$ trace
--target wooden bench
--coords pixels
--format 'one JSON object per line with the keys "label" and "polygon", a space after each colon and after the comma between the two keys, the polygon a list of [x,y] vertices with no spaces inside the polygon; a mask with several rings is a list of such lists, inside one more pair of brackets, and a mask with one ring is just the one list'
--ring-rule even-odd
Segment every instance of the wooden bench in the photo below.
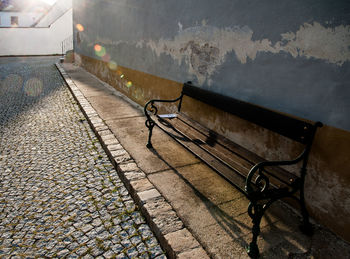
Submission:
{"label": "wooden bench", "polygon": [[[215,93],[193,86],[190,81],[183,85],[182,93],[178,98],[171,100],[151,100],[145,105],[144,110],[146,117],[146,125],[149,130],[147,147],[152,148],[151,140],[153,127],[156,125],[162,129],[213,169],[243,193],[249,200],[248,213],[252,220],[252,240],[247,249],[248,254],[253,258],[259,257],[259,250],[257,244],[257,238],[260,233],[260,222],[264,213],[274,201],[287,197],[291,197],[299,202],[303,219],[300,228],[306,234],[312,234],[312,227],[309,221],[309,217],[304,200],[304,185],[309,153],[317,127],[322,127],[322,122],[310,123],[258,106],[232,98]],[[280,161],[268,161],[251,151],[204,127],[181,113],[181,107],[184,96],[187,96],[239,117],[302,144],[303,150],[295,159]],[[158,115],[158,109],[155,103],[177,103],[177,113]],[[300,172],[294,173],[280,167],[297,164]]]}

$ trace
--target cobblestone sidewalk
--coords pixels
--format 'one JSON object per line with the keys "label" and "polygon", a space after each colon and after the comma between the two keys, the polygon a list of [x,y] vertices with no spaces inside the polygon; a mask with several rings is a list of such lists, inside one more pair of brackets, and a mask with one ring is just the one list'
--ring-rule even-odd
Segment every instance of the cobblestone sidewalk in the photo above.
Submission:
{"label": "cobblestone sidewalk", "polygon": [[0,65],[0,258],[97,258],[166,258],[156,239],[117,174],[80,110],[53,64],[56,60],[44,58],[29,58],[21,62],[8,58],[1,58]]}

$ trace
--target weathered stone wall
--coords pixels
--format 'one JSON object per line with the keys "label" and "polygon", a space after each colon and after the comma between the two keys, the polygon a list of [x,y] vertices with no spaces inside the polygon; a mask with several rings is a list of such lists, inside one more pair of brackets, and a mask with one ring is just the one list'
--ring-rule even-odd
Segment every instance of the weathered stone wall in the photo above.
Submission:
{"label": "weathered stone wall", "polygon": [[[306,194],[313,217],[350,241],[350,179],[349,175],[350,149],[350,90],[349,86],[350,76],[350,1],[317,0],[277,1],[273,3],[269,1],[225,0],[215,2],[208,0],[151,1],[143,2],[132,0],[117,1],[99,0],[93,1],[74,0],[75,49],[77,62],[142,105],[151,98],[171,98],[177,96],[184,81],[190,80],[200,87],[309,120],[319,120],[326,124],[317,134],[310,160]],[[280,157],[288,143],[274,135],[212,110],[192,102],[186,108],[189,115],[213,129],[269,158]],[[252,136],[263,135],[258,146]],[[274,147],[275,152],[269,152],[267,147]]]}

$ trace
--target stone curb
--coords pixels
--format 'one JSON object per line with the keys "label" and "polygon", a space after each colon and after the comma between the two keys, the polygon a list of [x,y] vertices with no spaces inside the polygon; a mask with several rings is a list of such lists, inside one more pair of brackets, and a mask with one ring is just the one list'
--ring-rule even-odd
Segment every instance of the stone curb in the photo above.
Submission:
{"label": "stone curb", "polygon": [[134,200],[140,208],[148,223],[158,239],[162,247],[166,252],[169,258],[202,258],[200,259],[210,258],[206,252],[197,240],[188,230],[171,206],[161,194],[149,180],[146,175],[137,165],[133,159],[123,147],[82,93],[60,64],[56,62],[56,66],[67,85],[73,96],[79,105],[88,122],[95,133],[105,151]]}

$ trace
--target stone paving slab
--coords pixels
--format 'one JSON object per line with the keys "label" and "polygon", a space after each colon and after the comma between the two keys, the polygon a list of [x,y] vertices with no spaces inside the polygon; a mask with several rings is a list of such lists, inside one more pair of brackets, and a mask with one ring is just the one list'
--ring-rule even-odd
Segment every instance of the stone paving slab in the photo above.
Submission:
{"label": "stone paving slab", "polygon": [[[151,141],[155,144],[159,143],[156,152],[152,152],[146,147],[146,143],[148,136],[148,131],[145,126],[145,120],[144,116],[132,118],[132,124],[130,123],[130,119],[106,120],[108,126],[118,138],[123,140],[124,146],[126,150],[132,150],[133,156],[141,168],[148,174],[173,168],[199,163],[199,160],[193,156],[189,156],[187,151],[180,145],[176,143],[168,136],[162,133],[162,132],[159,128],[155,127],[153,131],[155,138]],[[159,158],[169,156],[169,154],[174,154],[171,160],[163,160]]]}
{"label": "stone paving slab", "polygon": [[104,118],[104,120],[112,120],[115,118],[119,118],[123,117],[128,118],[134,116],[134,117],[141,116],[142,114],[140,110],[135,110],[132,106],[121,100],[117,101],[113,95],[109,96],[105,96],[102,100],[99,95],[94,97],[89,98],[89,101],[94,108],[95,106],[95,109],[101,110],[100,116]]}
{"label": "stone paving slab", "polygon": [[[79,108],[54,65],[57,58],[0,58],[0,258],[151,258],[164,259],[166,256],[158,241],[119,176]],[[101,125],[101,121],[88,102],[80,102],[95,123]],[[79,96],[78,89],[74,88],[75,94]],[[117,144],[112,148],[118,150]]]}
{"label": "stone paving slab", "polygon": [[[125,174],[119,169],[119,173],[140,206],[146,217],[169,256],[180,258],[206,258],[208,253],[211,258],[248,258],[245,248],[251,239],[251,221],[247,213],[247,202],[242,195],[209,168],[202,163],[163,132],[155,127],[152,141],[155,150],[150,150],[145,147],[148,132],[144,125],[144,116],[129,117],[115,116],[106,120],[102,106],[94,106],[104,123],[96,120],[95,127],[108,128],[108,134],[100,137],[107,148],[113,146],[115,152],[109,151],[110,155],[115,162],[115,166],[125,163],[132,163],[126,167],[132,170]],[[346,258],[344,255],[350,254],[350,246],[320,226],[315,224],[315,234],[312,238],[302,235],[298,230],[299,217],[290,207],[279,201],[264,215],[262,232],[258,241],[262,258],[329,258],[333,257]],[[63,64],[73,81],[77,78],[76,84],[89,103],[92,91],[96,94],[93,98],[105,98],[106,94],[100,86],[104,84],[109,93],[113,89],[82,69],[70,64]],[[187,235],[180,222],[173,224],[174,228],[169,232],[167,219],[173,217],[173,209],[192,236],[188,238],[188,247],[181,243]],[[138,110],[143,110],[113,90],[117,102],[123,100]],[[89,88],[78,81],[85,76],[91,80]],[[190,244],[198,244],[193,241],[192,237],[201,245],[197,248]],[[118,151],[120,146],[124,147],[124,151]],[[182,248],[190,250],[179,252]],[[135,176],[131,173],[135,168]],[[322,257],[323,253],[329,257]]]}

